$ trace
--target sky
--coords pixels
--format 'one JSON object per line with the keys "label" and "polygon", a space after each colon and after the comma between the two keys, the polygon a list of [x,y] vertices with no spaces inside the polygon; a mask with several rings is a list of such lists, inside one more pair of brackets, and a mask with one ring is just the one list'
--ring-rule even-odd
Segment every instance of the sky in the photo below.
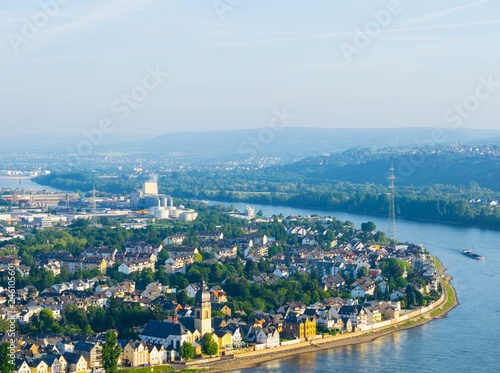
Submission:
{"label": "sky", "polygon": [[345,1],[323,0],[300,1],[284,0],[84,0],[1,0],[0,5],[0,132],[2,136],[52,134],[75,136],[98,131],[116,136],[156,136],[171,132],[271,127],[277,111],[289,113],[286,125],[296,127],[357,128],[400,127],[426,127],[500,129],[500,0],[425,0]]}

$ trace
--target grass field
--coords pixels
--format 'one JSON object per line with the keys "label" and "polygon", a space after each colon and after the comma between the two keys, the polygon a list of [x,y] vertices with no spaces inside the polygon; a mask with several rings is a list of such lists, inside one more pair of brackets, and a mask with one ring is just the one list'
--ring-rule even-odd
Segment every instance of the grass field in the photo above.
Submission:
{"label": "grass field", "polygon": [[129,368],[121,370],[122,371],[128,373],[166,373],[176,372],[183,373],[192,373],[201,372],[201,370],[195,369],[190,369],[176,370],[173,368],[169,366],[160,366],[156,367],[149,367],[133,368]]}
{"label": "grass field", "polygon": [[[151,369],[152,367],[143,367],[139,368],[135,368],[125,369],[122,371],[129,373],[151,373]],[[174,371],[175,370],[171,367],[167,366],[161,366],[157,367],[153,367],[153,371],[153,373],[169,373]]]}

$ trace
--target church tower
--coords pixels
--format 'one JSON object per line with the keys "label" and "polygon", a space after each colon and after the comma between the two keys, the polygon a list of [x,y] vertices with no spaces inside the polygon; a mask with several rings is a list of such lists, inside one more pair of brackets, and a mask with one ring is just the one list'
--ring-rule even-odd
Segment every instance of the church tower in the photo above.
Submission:
{"label": "church tower", "polygon": [[212,325],[211,308],[210,293],[206,290],[204,280],[200,285],[200,290],[196,293],[195,298],[195,328],[200,332],[203,337],[206,333],[212,333]]}

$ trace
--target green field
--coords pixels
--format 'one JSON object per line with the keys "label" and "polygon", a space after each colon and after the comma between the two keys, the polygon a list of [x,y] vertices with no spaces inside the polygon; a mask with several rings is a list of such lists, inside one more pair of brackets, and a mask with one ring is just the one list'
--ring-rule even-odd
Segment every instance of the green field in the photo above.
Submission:
{"label": "green field", "polygon": [[120,370],[127,373],[165,373],[175,372],[186,373],[194,373],[199,372],[202,370],[194,369],[189,369],[175,370],[174,368],[165,365],[165,366],[152,367],[130,368]]}
{"label": "green field", "polygon": [[167,373],[175,371],[172,367],[168,366],[160,366],[158,367],[147,367],[135,368],[125,369],[122,371],[129,373],[151,373],[152,371],[153,368],[153,373]]}

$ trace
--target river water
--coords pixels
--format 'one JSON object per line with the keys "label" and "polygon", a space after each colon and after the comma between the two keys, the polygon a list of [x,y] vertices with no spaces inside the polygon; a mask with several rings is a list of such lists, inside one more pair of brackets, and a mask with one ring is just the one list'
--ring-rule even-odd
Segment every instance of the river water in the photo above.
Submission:
{"label": "river water", "polygon": [[29,178],[24,178],[6,177],[0,176],[0,188],[4,188],[23,189],[27,191],[31,190],[36,191],[49,190],[47,191],[57,192],[58,190],[53,188],[41,185],[34,182]]}
{"label": "river water", "polygon": [[[453,276],[452,284],[457,292],[460,305],[449,313],[446,318],[435,320],[425,325],[384,336],[372,342],[313,353],[309,353],[267,363],[255,368],[247,369],[241,373],[298,372],[340,372],[344,373],[371,372],[500,372],[500,231],[401,220],[397,224],[397,236],[400,241],[423,244],[430,253],[440,258],[448,273]],[[379,230],[385,231],[387,227],[387,219],[377,217],[329,211],[311,210],[278,206],[254,205],[255,211],[262,210],[266,216],[282,213],[286,216],[291,214],[300,215],[317,214],[323,216],[327,214],[341,220],[349,220],[359,227],[362,222],[373,221]],[[485,256],[485,262],[476,261],[459,254],[465,248],[469,248]],[[245,203],[219,203],[227,206],[233,205],[240,211],[244,211]]]}

